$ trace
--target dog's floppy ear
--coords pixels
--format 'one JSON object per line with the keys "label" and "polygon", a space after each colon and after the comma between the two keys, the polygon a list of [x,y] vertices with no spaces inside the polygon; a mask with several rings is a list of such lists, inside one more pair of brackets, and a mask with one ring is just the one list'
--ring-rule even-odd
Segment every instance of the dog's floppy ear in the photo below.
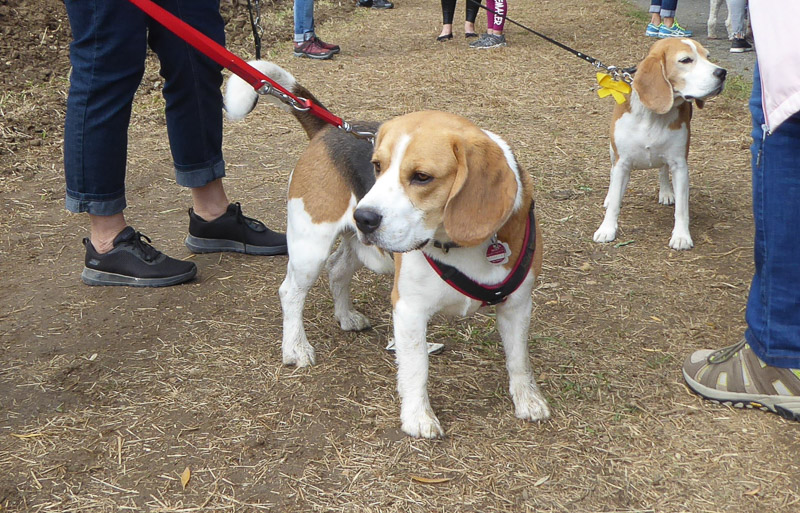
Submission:
{"label": "dog's floppy ear", "polygon": [[515,175],[508,165],[504,152],[496,143],[487,137],[476,143],[459,137],[453,142],[453,151],[458,162],[456,176],[445,206],[443,224],[447,233],[453,241],[462,246],[474,246],[489,238],[503,225],[510,215],[514,205],[518,187]]}
{"label": "dog's floppy ear", "polygon": [[666,76],[665,66],[663,60],[663,56],[653,55],[648,55],[638,66],[632,85],[645,107],[659,114],[665,114],[673,107],[673,88]]}

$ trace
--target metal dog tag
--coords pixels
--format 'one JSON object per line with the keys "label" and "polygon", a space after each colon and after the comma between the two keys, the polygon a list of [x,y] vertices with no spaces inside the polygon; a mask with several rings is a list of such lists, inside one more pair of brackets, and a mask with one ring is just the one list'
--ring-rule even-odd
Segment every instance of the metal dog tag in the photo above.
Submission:
{"label": "metal dog tag", "polygon": [[486,253],[486,257],[489,262],[495,265],[502,265],[508,262],[511,252],[507,243],[498,241],[493,241],[488,247]]}

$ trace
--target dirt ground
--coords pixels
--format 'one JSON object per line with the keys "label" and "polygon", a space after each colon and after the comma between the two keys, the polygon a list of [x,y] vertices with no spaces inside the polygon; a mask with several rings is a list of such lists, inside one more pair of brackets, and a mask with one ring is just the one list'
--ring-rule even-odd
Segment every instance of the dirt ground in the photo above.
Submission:
{"label": "dirt ground", "polygon": [[[400,433],[393,358],[384,349],[390,329],[390,278],[359,273],[354,297],[375,328],[362,334],[339,331],[327,287],[320,281],[306,305],[307,328],[320,363],[302,371],[280,364],[281,312],[277,293],[287,258],[191,254],[183,247],[190,194],[173,183],[156,60],[151,60],[135,105],[130,141],[127,218],[167,253],[196,261],[200,278],[187,285],[165,289],[91,288],[80,283],[86,218],[63,210],[62,127],[68,83],[69,28],[62,3],[39,0],[0,0],[2,88],[0,95],[0,413],[0,511],[69,512],[143,511],[542,512],[800,512],[797,425],[761,411],[741,411],[700,401],[684,387],[679,365],[690,351],[736,342],[744,329],[743,312],[752,266],[752,225],[749,178],[748,76],[731,76],[726,92],[695,114],[691,153],[691,228],[696,247],[684,253],[668,249],[674,209],[658,205],[656,172],[635,172],[621,214],[619,244],[593,244],[608,180],[608,125],[612,100],[597,98],[592,67],[513,25],[507,28],[508,48],[485,52],[467,49],[461,28],[463,4],[458,3],[455,40],[438,44],[439,2],[399,0],[394,11],[357,10],[349,0],[317,2],[319,35],[342,46],[342,53],[326,63],[291,57],[291,4],[270,2],[264,6],[265,57],[287,68],[336,114],[350,120],[381,119],[424,108],[460,113],[506,138],[537,185],[537,211],[545,240],[544,271],[534,295],[530,356],[554,417],[538,425],[516,420],[508,393],[503,357],[491,312],[464,320],[436,319],[429,332],[448,349],[431,360],[430,395],[447,433],[443,441],[414,440]],[[228,195],[272,227],[285,227],[285,183],[306,142],[302,130],[287,113],[261,105],[246,122],[225,124]],[[643,14],[625,0],[541,0],[511,7],[512,18],[611,64],[629,66],[643,57],[651,41],[643,37]],[[223,3],[231,49],[248,58],[253,52],[244,7]],[[180,478],[188,467],[192,477],[184,489]]]}

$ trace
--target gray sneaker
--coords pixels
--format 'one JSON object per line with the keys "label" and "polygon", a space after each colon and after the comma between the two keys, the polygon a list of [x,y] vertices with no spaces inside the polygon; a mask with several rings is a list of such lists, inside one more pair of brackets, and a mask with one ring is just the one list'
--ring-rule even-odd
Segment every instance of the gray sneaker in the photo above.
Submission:
{"label": "gray sneaker", "polygon": [[485,33],[480,36],[477,40],[469,44],[469,48],[477,48],[484,49],[507,46],[507,43],[504,35],[497,35]]}

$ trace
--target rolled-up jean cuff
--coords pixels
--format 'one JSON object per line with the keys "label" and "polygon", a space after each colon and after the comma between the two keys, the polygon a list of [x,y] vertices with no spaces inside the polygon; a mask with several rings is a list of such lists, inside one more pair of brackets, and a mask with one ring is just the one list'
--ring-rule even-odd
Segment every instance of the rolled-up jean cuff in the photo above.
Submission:
{"label": "rolled-up jean cuff", "polygon": [[676,14],[676,10],[660,10],[660,14],[661,18],[672,18],[674,19]]}
{"label": "rolled-up jean cuff", "polygon": [[85,213],[102,216],[110,216],[121,212],[127,207],[126,199],[124,196],[108,199],[81,199],[71,196],[67,191],[65,202],[65,206],[68,211],[75,213]]}
{"label": "rolled-up jean cuff", "polygon": [[224,160],[220,160],[213,164],[197,168],[183,169],[175,164],[175,171],[176,181],[179,185],[192,188],[201,187],[215,180],[225,176],[225,164]]}

